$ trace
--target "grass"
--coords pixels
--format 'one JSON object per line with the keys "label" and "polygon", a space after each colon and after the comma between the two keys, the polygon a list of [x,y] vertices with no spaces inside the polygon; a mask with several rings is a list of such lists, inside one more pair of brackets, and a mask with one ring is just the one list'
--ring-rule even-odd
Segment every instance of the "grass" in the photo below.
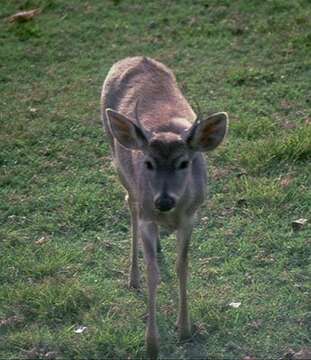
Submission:
{"label": "grass", "polygon": [[[126,287],[130,238],[128,212],[124,203],[124,194],[111,164],[108,146],[103,134],[99,117],[99,98],[102,83],[111,65],[125,56],[144,54],[162,61],[173,69],[185,94],[192,103],[196,99],[206,111],[228,111],[231,120],[229,136],[225,145],[209,155],[210,194],[195,229],[191,251],[190,309],[196,332],[192,342],[178,343],[175,331],[177,292],[174,268],[175,240],[172,235],[163,239],[162,278],[158,299],[158,319],[162,341],[161,358],[241,359],[247,355],[262,359],[281,359],[290,347],[295,351],[311,346],[310,269],[311,140],[310,113],[310,4],[307,0],[231,1],[106,1],[14,0],[2,1],[0,19],[1,108],[0,119],[0,359],[27,358],[143,358],[146,294],[129,291]],[[29,22],[9,23],[7,18],[19,10],[42,8],[42,13]],[[290,222],[304,217],[310,221],[301,231],[293,232]],[[88,329],[80,335],[74,332],[80,325]],[[241,302],[240,308],[229,307],[230,302]]]}

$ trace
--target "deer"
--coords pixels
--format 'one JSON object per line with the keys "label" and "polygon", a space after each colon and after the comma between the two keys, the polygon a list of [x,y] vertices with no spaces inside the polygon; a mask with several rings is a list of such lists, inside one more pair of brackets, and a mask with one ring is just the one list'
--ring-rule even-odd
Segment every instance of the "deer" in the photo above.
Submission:
{"label": "deer", "polygon": [[129,278],[129,288],[140,289],[140,280],[138,258],[139,244],[142,244],[145,263],[147,288],[148,292],[147,309],[148,315],[145,336],[146,351],[150,359],[158,359],[160,342],[156,318],[156,295],[160,277],[158,262],[158,253],[161,249],[159,237],[159,227],[165,226],[176,233],[176,269],[179,285],[179,295],[177,329],[180,341],[192,337],[190,318],[188,311],[187,282],[188,274],[188,251],[197,211],[206,197],[207,175],[204,153],[215,149],[223,140],[227,132],[229,119],[226,112],[218,112],[204,118],[196,114],[180,90],[173,72],[165,65],[151,58],[139,56],[122,59],[113,65],[104,82],[101,95],[101,117],[111,150],[112,158],[121,183],[127,192],[126,196],[130,212],[132,233]]}

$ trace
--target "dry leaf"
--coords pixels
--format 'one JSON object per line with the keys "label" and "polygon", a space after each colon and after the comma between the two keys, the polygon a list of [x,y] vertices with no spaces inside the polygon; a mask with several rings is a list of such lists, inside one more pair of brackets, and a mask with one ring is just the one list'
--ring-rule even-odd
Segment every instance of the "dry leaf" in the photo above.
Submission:
{"label": "dry leaf", "polygon": [[296,124],[286,120],[281,123],[281,127],[285,129],[293,129],[297,127],[297,125]]}
{"label": "dry leaf", "polygon": [[0,327],[5,326],[11,326],[22,322],[23,320],[23,318],[15,315],[16,316],[12,316],[6,319],[0,320]]}
{"label": "dry leaf", "polygon": [[30,113],[34,114],[37,113],[38,109],[36,108],[30,107],[27,109],[31,112]]}
{"label": "dry leaf", "polygon": [[206,332],[206,327],[204,323],[198,322],[193,325],[194,329],[197,334],[202,334]]}
{"label": "dry leaf", "polygon": [[84,332],[86,329],[87,331],[87,327],[85,326],[79,326],[79,327],[74,330],[74,331],[76,334],[80,334]]}
{"label": "dry leaf", "polygon": [[241,304],[241,302],[232,302],[228,305],[231,307],[235,308],[239,308]]}
{"label": "dry leaf", "polygon": [[23,350],[23,355],[24,355],[23,357],[27,359],[38,359],[40,357],[40,353],[38,349],[37,348],[33,348],[30,350]]}
{"label": "dry leaf", "polygon": [[257,330],[261,327],[262,323],[262,320],[258,319],[260,320],[255,320],[250,323],[250,325],[253,329]]}
{"label": "dry leaf", "polygon": [[91,243],[89,243],[83,247],[83,251],[88,252],[93,252],[97,249],[96,248],[95,244]]}
{"label": "dry leaf", "polygon": [[113,243],[108,241],[105,241],[103,244],[106,249],[112,249],[113,247]]}
{"label": "dry leaf", "polygon": [[42,237],[36,241],[35,242],[36,245],[42,245],[48,242],[48,238],[47,238],[43,236],[44,237]]}
{"label": "dry leaf", "polygon": [[300,350],[300,351],[293,354],[293,360],[310,360],[311,358],[311,348],[304,348]]}
{"label": "dry leaf", "polygon": [[189,21],[189,26],[191,27],[196,24],[198,20],[196,16],[192,16]]}
{"label": "dry leaf", "polygon": [[292,227],[294,231],[297,231],[302,229],[306,224],[308,220],[303,218],[301,218],[292,222]]}
{"label": "dry leaf", "polygon": [[229,172],[229,170],[228,169],[224,169],[216,168],[212,170],[212,177],[214,180],[218,180],[223,178],[227,176],[228,176]]}
{"label": "dry leaf", "polygon": [[282,109],[287,110],[291,109],[293,107],[293,103],[292,105],[288,100],[283,99],[285,100],[282,100],[280,104]]}
{"label": "dry leaf", "polygon": [[166,317],[167,316],[170,316],[174,314],[175,312],[175,307],[173,305],[169,304],[165,305],[164,304],[161,308],[161,313],[164,313]]}
{"label": "dry leaf", "polygon": [[281,187],[285,188],[289,186],[292,182],[293,181],[293,177],[290,175],[289,175],[285,177],[280,179],[280,183]]}
{"label": "dry leaf", "polygon": [[34,17],[40,14],[41,13],[41,9],[37,8],[32,10],[19,12],[9,17],[9,22],[23,22],[31,20]]}
{"label": "dry leaf", "polygon": [[44,356],[45,359],[47,359],[51,360],[56,358],[57,356],[57,352],[53,351],[49,351],[51,352],[47,352]]}

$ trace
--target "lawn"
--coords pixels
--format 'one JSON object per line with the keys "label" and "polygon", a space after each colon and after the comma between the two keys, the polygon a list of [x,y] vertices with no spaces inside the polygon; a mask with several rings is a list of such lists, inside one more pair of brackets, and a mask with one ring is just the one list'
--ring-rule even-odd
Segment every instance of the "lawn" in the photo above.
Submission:
{"label": "lawn", "polygon": [[[146,315],[146,289],[136,292],[127,289],[130,241],[129,216],[100,121],[99,98],[103,81],[113,62],[127,56],[144,55],[156,58],[172,68],[184,93],[192,104],[199,103],[204,112],[227,111],[230,118],[230,129],[226,142],[208,157],[210,182],[208,199],[201,209],[191,245],[191,277],[189,283],[189,304],[195,331],[191,342],[179,343],[175,330],[177,295],[177,281],[174,269],[176,240],[173,234],[162,237],[163,254],[160,263],[162,279],[158,294],[158,320],[161,337],[161,359],[242,359],[248,356],[258,359],[290,359],[302,349],[311,348],[310,264],[311,232],[311,89],[311,6],[308,0],[247,0],[158,1],[2,0],[0,13],[0,359],[69,359],[140,359],[145,357],[144,334]],[[40,8],[42,12],[27,22],[9,22],[8,18],[17,11]],[[292,222],[300,218],[309,220],[299,231],[293,229]]]}

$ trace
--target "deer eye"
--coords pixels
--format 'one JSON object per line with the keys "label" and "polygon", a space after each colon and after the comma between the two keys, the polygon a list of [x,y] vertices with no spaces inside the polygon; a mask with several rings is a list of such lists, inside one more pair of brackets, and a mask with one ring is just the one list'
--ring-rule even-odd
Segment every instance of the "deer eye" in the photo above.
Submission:
{"label": "deer eye", "polygon": [[148,170],[154,170],[154,166],[151,161],[145,161],[145,165]]}
{"label": "deer eye", "polygon": [[189,165],[189,161],[185,160],[186,161],[182,161],[178,166],[178,170],[186,169]]}

